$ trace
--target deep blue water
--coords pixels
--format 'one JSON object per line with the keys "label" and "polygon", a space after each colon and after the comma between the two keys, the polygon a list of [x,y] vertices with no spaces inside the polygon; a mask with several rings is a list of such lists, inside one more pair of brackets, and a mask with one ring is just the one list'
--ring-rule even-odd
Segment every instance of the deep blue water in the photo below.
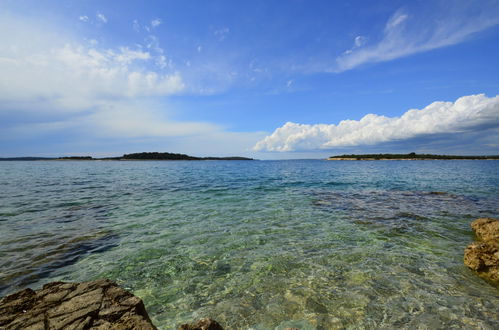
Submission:
{"label": "deep blue water", "polygon": [[204,317],[213,317],[230,329],[282,329],[295,326],[302,329],[365,328],[499,328],[499,290],[477,277],[463,265],[463,249],[474,239],[469,224],[477,217],[499,217],[499,161],[306,161],[130,161],[0,162],[0,296],[28,286],[35,288],[53,280],[84,281],[104,277],[111,278],[143,299],[154,323],[163,329],[175,329],[178,324]]}

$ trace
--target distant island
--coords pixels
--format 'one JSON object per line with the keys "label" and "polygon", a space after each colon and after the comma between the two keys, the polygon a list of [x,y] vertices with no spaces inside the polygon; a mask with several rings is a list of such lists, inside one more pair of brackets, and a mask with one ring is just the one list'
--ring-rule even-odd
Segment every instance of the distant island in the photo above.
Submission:
{"label": "distant island", "polygon": [[196,157],[178,153],[158,152],[143,152],[139,153],[123,154],[125,155],[118,157],[94,158],[90,156],[77,156],[55,157],[52,158],[48,157],[20,157],[0,158],[0,161],[29,161],[52,160],[54,161],[81,160],[87,161],[92,160],[121,160],[125,161],[130,160],[253,160],[252,158],[240,157],[235,156],[231,157]]}
{"label": "distant island", "polygon": [[115,159],[122,160],[253,160],[252,158],[240,157],[236,156],[228,157],[198,157],[190,156],[185,154],[162,152],[164,153],[156,152],[144,152],[140,153],[125,154],[121,157]]}
{"label": "distant island", "polygon": [[467,156],[445,155],[421,154],[417,154],[413,152],[406,154],[356,154],[333,156],[329,157],[328,160],[480,160],[499,159],[499,155],[487,156]]}

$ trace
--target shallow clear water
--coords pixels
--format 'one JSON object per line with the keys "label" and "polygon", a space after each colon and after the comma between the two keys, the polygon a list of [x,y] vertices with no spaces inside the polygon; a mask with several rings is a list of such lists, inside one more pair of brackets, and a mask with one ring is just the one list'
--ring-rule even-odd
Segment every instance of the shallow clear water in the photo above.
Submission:
{"label": "shallow clear water", "polygon": [[463,265],[463,249],[473,238],[469,225],[475,217],[499,217],[499,161],[234,161],[170,162],[41,162],[0,162],[0,296],[28,286],[35,288],[53,280],[82,281],[103,277],[111,278],[143,299],[154,323],[163,329],[175,329],[178,324],[204,317],[215,318],[229,329],[282,329],[293,326],[301,329],[368,328],[499,328],[499,290],[477,277]]}

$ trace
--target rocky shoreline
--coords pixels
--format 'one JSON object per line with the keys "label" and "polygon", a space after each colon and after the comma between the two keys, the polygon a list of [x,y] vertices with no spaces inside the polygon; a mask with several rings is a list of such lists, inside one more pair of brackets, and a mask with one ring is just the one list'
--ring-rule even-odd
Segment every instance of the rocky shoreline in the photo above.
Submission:
{"label": "rocky shoreline", "polygon": [[[152,324],[141,299],[118,286],[115,282],[105,279],[95,281],[78,283],[54,282],[44,285],[42,289],[35,291],[28,288],[0,299],[0,329],[52,330],[65,329],[98,329],[133,330],[131,329],[152,330],[158,329]],[[219,323],[211,319],[202,319],[195,323],[180,325],[179,330],[223,330]]]}
{"label": "rocky shoreline", "polygon": [[499,287],[499,220],[490,218],[481,218],[472,222],[471,226],[478,240],[467,246],[464,252],[464,264],[477,273],[477,275],[483,278],[494,285]]}

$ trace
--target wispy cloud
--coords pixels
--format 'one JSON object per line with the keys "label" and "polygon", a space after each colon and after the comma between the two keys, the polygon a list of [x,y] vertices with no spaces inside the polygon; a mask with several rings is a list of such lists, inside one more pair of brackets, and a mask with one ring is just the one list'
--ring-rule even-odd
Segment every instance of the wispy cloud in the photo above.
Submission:
{"label": "wispy cloud", "polygon": [[363,46],[366,42],[366,37],[360,35],[356,37],[355,36],[354,43],[351,49],[346,50],[346,51],[342,54],[347,55],[351,53],[356,49]]}
{"label": "wispy cloud", "polygon": [[132,26],[134,30],[134,31],[139,32],[140,30],[140,25],[138,20],[136,18],[134,21],[133,19]]}
{"label": "wispy cloud", "polygon": [[417,138],[427,138],[431,141],[431,136],[437,134],[456,134],[460,135],[467,132],[482,132],[486,129],[499,129],[499,96],[489,98],[482,94],[461,97],[454,102],[435,102],[420,110],[415,109],[409,110],[401,116],[392,118],[374,114],[369,114],[358,120],[345,120],[336,125],[332,124],[324,124],[308,125],[289,122],[277,129],[273,133],[257,143],[253,149],[257,151],[285,151],[331,149],[344,147],[367,146],[390,142],[405,141]]}
{"label": "wispy cloud", "polygon": [[79,15],[79,20],[85,22],[87,22],[89,19],[89,17],[85,15],[81,15],[80,17]]}
{"label": "wispy cloud", "polygon": [[161,25],[161,20],[159,19],[155,19],[151,21],[151,26],[154,28],[160,25]]}
{"label": "wispy cloud", "polygon": [[387,21],[379,38],[369,38],[370,43],[363,37],[359,36],[355,38],[353,48],[345,51],[342,55],[338,56],[333,71],[339,72],[352,69],[366,63],[381,62],[460,43],[468,39],[474,34],[491,27],[499,23],[499,7],[493,4],[491,8],[471,2],[466,5],[461,4],[457,6],[451,1],[444,10],[436,10],[433,15],[424,15],[420,12],[412,12],[407,9],[401,9],[395,12]]}
{"label": "wispy cloud", "polygon": [[96,13],[96,18],[101,22],[105,24],[105,23],[109,22],[108,21],[105,15],[99,12]]}

